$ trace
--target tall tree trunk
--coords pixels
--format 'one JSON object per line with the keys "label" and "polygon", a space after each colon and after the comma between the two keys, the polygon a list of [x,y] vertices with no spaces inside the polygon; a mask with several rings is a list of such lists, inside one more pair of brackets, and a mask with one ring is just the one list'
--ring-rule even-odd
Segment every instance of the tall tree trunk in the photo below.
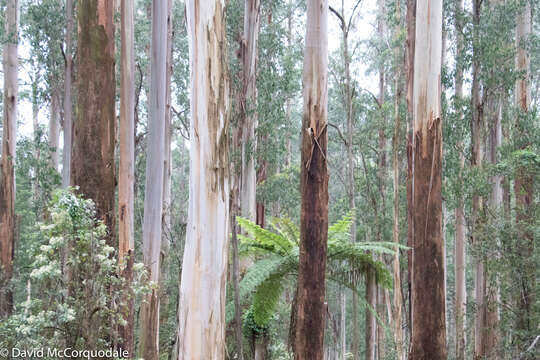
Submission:
{"label": "tall tree trunk", "polygon": [[413,95],[414,75],[415,41],[416,17],[416,0],[407,0],[406,21],[407,30],[405,59],[406,67],[406,79],[407,89],[406,93],[407,111],[407,206],[407,245],[410,249],[407,253],[408,262],[407,260],[408,267],[407,271],[408,297],[409,302],[407,319],[409,332],[409,339],[412,326],[412,307],[411,278],[413,262],[412,252],[414,241],[414,231],[413,214],[414,210],[412,185],[413,159]]}
{"label": "tall tree trunk", "polygon": [[62,164],[62,188],[66,188],[70,185],[72,140],[72,131],[73,127],[72,118],[72,107],[71,84],[73,60],[71,51],[72,45],[73,19],[73,0],[66,0],[66,23],[67,21],[65,40],[65,50],[64,91],[64,100],[63,105],[64,109],[63,128],[63,141]]}
{"label": "tall tree trunk", "polygon": [[55,89],[51,94],[50,111],[49,117],[48,136],[48,145],[51,150],[50,159],[50,166],[58,172],[59,158],[59,153],[58,149],[59,143],[59,137],[60,133],[59,128],[59,98],[58,93]]}
{"label": "tall tree trunk", "polygon": [[[519,10],[516,31],[516,44],[517,48],[516,65],[517,71],[523,74],[516,80],[516,103],[521,115],[516,117],[516,127],[517,131],[516,138],[519,139],[518,148],[524,149],[531,144],[524,125],[531,101],[530,86],[530,55],[527,49],[527,44],[531,31],[531,2],[527,1]],[[524,259],[529,259],[533,252],[534,244],[534,238],[532,232],[527,229],[533,221],[530,208],[533,203],[533,177],[519,168],[515,176],[514,189],[516,200],[516,223],[518,228],[520,251]],[[531,320],[532,307],[535,302],[534,296],[535,266],[530,260],[525,260],[525,267],[522,271],[522,275],[518,305],[519,311],[517,328],[525,332],[532,331],[535,326]]]}
{"label": "tall tree trunk", "polygon": [[[481,96],[481,78],[480,49],[478,45],[480,33],[480,17],[482,0],[473,0],[473,40],[472,79],[471,98],[472,111],[471,134],[471,146],[472,150],[471,159],[471,166],[482,170],[485,150],[484,102]],[[486,325],[485,318],[485,265],[482,253],[475,260],[475,276],[474,280],[476,311],[474,322],[474,359],[482,359],[486,353],[484,338]],[[484,201],[480,195],[474,193],[472,201],[472,217],[473,227],[471,236],[473,245],[478,248],[481,246],[480,239],[477,235],[482,224],[482,214],[484,210]]]}
{"label": "tall tree trunk", "polygon": [[[126,0],[121,0],[121,68],[119,142],[120,153],[119,166],[118,213],[119,225],[119,242],[118,251],[119,263],[126,281],[126,288],[130,285],[132,274],[132,266],[134,259],[134,149],[134,124],[135,94],[134,19],[134,5],[132,1]],[[134,332],[134,314],[132,294],[126,291],[123,300],[123,314],[126,325],[120,327],[119,331],[122,339],[120,347],[126,350],[133,356]],[[127,262],[123,263],[128,256]]]}
{"label": "tall tree trunk", "polygon": [[14,237],[15,229],[15,182],[14,167],[16,136],[18,92],[18,43],[19,21],[19,0],[8,0],[6,14],[6,29],[7,39],[3,47],[3,68],[4,74],[2,152],[0,167],[0,319],[5,318],[11,314],[13,303],[13,295],[9,287],[13,272]]}
{"label": "tall tree trunk", "polygon": [[256,220],[256,178],[255,163],[256,143],[255,130],[257,126],[257,90],[256,86],[258,43],[258,37],[260,25],[260,0],[245,0],[244,15],[244,27],[240,50],[242,65],[243,89],[241,97],[241,111],[242,141],[241,145],[242,175],[240,193],[242,216],[254,221]]}
{"label": "tall tree trunk", "polygon": [[[143,260],[149,275],[149,280],[159,285],[160,269],[160,257],[162,234],[163,188],[164,162],[164,148],[166,97],[166,88],[167,28],[167,2],[152,0],[152,7],[151,73],[149,107],[149,127],[147,151],[145,198],[144,205],[143,238]],[[140,352],[142,358],[149,360],[157,360],[159,356],[159,311],[160,307],[159,294],[159,287],[152,289],[151,293],[146,295],[146,299],[141,308],[141,332]]]}
{"label": "tall tree trunk", "polygon": [[[379,67],[379,89],[378,100],[380,116],[380,122],[378,132],[379,138],[378,169],[377,173],[378,187],[380,194],[380,201],[378,205],[381,209],[377,213],[381,215],[376,219],[377,227],[377,241],[384,241],[384,225],[386,214],[386,149],[387,141],[386,136],[387,118],[384,106],[385,100],[386,78],[385,64],[382,61]],[[385,33],[386,29],[385,12],[385,0],[378,0],[378,21],[377,28],[378,40],[381,47],[385,47]],[[376,346],[378,359],[383,359],[385,351],[385,331],[383,326],[376,324],[377,334]],[[376,305],[377,315],[381,322],[384,322],[385,310],[384,289],[379,285],[377,285]],[[374,316],[368,309],[365,316]],[[384,262],[382,255],[380,259]]]}
{"label": "tall tree trunk", "polygon": [[[466,352],[466,301],[467,297],[466,288],[466,262],[465,219],[463,198],[460,196],[457,200],[457,205],[455,211],[455,261],[454,265],[455,271],[455,285],[456,289],[455,306],[455,344],[456,360],[465,360]],[[455,15],[456,23],[456,65],[455,88],[455,110],[461,121],[463,112],[462,102],[463,94],[463,61],[464,50],[463,27],[463,0],[456,1]],[[462,177],[465,159],[463,150],[460,148],[460,167],[458,177],[460,182],[460,186],[463,186]],[[460,142],[458,147],[462,148],[462,142]]]}
{"label": "tall tree trunk", "polygon": [[414,130],[413,143],[413,201],[414,211],[413,215],[414,237],[412,279],[412,332],[410,358],[417,360],[438,360],[447,358],[446,341],[445,303],[444,246],[442,231],[442,141],[441,92],[442,4],[442,0],[418,1],[417,6],[415,53],[415,62],[413,104]]}
{"label": "tall tree trunk", "polygon": [[[394,90],[395,94],[394,105],[394,114],[395,118],[394,125],[394,132],[392,142],[393,189],[393,242],[400,245],[399,232],[399,155],[401,122],[400,107],[402,99],[402,89],[401,85],[402,75],[400,65],[403,59],[400,49],[397,45],[394,49],[395,66],[394,81]],[[404,342],[402,328],[402,309],[403,303],[401,287],[400,250],[396,245],[395,253],[392,262],[394,286],[392,316],[393,329],[397,360],[404,360]],[[396,26],[394,36],[398,37],[401,30],[401,15],[400,0],[396,1]]]}
{"label": "tall tree trunk", "polygon": [[225,4],[220,0],[201,2],[191,0],[186,3],[191,75],[191,112],[190,133],[192,137],[190,152],[190,174],[189,217],[180,288],[180,317],[177,343],[180,360],[203,359],[225,359],[225,295],[228,258],[229,214],[229,205],[228,118],[228,78],[225,21]]}
{"label": "tall tree trunk", "polygon": [[325,277],[328,225],[328,174],[326,158],[327,150],[327,119],[328,91],[327,87],[328,41],[327,29],[328,5],[327,0],[308,0],[307,5],[307,19],[303,74],[304,115],[302,128],[301,195],[300,258],[298,280],[298,303],[296,325],[296,344],[295,359],[300,360],[322,360],[323,355],[325,308]]}
{"label": "tall tree trunk", "polygon": [[166,94],[164,137],[163,199],[161,248],[160,254],[160,321],[160,327],[167,323],[169,315],[169,298],[170,292],[167,284],[169,279],[168,274],[171,233],[171,224],[172,196],[171,192],[172,172],[172,144],[173,138],[172,115],[172,96],[171,85],[173,70],[172,61],[173,39],[174,35],[172,14],[173,6],[172,0],[167,0],[167,37],[166,60],[166,76],[165,80]]}
{"label": "tall tree trunk", "polygon": [[97,217],[103,220],[109,231],[107,243],[116,248],[114,238],[115,227],[114,216],[115,185],[114,162],[115,138],[115,92],[113,2],[109,0],[83,0],[78,3],[78,82],[78,105],[77,118],[74,125],[71,171],[71,183],[79,187],[79,191],[87,198],[92,199],[96,206]]}

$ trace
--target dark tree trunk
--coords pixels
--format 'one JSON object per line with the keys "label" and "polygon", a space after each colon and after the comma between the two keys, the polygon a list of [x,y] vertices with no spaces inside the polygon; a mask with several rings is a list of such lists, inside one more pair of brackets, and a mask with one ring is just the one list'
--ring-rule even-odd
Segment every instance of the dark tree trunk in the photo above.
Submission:
{"label": "dark tree trunk", "polygon": [[115,169],[114,157],[115,143],[115,100],[114,45],[113,0],[83,0],[78,3],[78,23],[79,28],[78,37],[78,102],[77,117],[73,127],[73,139],[71,177],[71,183],[79,188],[79,192],[95,202],[97,215],[107,225],[109,234],[107,243],[116,248],[114,239],[115,223],[114,219]]}
{"label": "dark tree trunk", "polygon": [[298,281],[298,303],[296,323],[295,359],[300,360],[323,360],[323,353],[325,318],[325,277],[328,225],[328,174],[326,158],[327,150],[327,76],[328,54],[327,22],[328,6],[327,0],[309,0],[307,6],[307,28],[303,75],[304,111],[302,131],[301,182],[300,188],[301,194],[300,259]]}

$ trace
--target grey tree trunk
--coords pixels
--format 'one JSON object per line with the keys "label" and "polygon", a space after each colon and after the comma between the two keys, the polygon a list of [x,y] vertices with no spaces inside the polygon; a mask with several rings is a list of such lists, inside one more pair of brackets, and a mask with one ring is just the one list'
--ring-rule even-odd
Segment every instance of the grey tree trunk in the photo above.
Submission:
{"label": "grey tree trunk", "polygon": [[18,43],[19,21],[19,0],[9,0],[7,4],[6,19],[6,29],[7,39],[3,47],[3,68],[4,74],[2,152],[0,168],[0,213],[0,319],[5,318],[11,314],[13,303],[13,293],[8,287],[13,274],[13,262],[15,219],[15,177],[14,170],[16,135],[18,93]]}
{"label": "grey tree trunk", "polygon": [[[160,265],[160,254],[162,235],[163,185],[164,163],[164,143],[166,99],[166,81],[167,33],[167,2],[154,0],[152,4],[151,72],[149,108],[149,129],[147,147],[146,179],[144,209],[143,234],[143,260],[149,274],[149,280],[159,285]],[[157,360],[159,356],[159,288],[153,288],[151,293],[146,296],[146,302],[142,304],[140,353],[146,360]]]}
{"label": "grey tree trunk", "polygon": [[59,99],[57,91],[53,91],[51,95],[50,106],[49,122],[48,131],[49,131],[48,138],[48,143],[51,153],[50,166],[58,172],[59,158],[59,150],[58,152],[60,130],[59,127],[60,126],[59,119]]}
{"label": "grey tree trunk", "polygon": [[62,188],[66,188],[70,185],[71,163],[72,133],[72,107],[71,84],[73,60],[72,53],[73,11],[73,0],[66,0],[66,19],[67,23],[65,39],[65,59],[64,82],[64,100],[63,104],[64,108],[63,131],[63,142],[62,165]]}
{"label": "grey tree trunk", "polygon": [[189,216],[180,287],[180,311],[177,344],[179,360],[206,359],[225,359],[225,295],[228,260],[229,210],[228,110],[229,94],[225,24],[225,5],[223,1],[213,0],[202,2],[195,0],[188,0],[186,5],[191,77],[190,168]]}
{"label": "grey tree trunk", "polygon": [[[456,360],[465,360],[466,352],[466,304],[467,299],[466,286],[466,245],[465,234],[466,230],[463,199],[459,197],[455,212],[455,260],[454,260],[456,292],[455,303],[455,328]],[[463,82],[463,55],[464,50],[463,27],[463,0],[456,1],[455,15],[456,21],[456,65],[455,88],[455,95],[456,103],[454,107],[457,114],[462,114]],[[462,176],[465,158],[463,150],[461,150],[460,157],[460,164],[459,177],[462,186]]]}
{"label": "grey tree trunk", "polygon": [[242,174],[240,191],[240,195],[242,216],[254,221],[256,218],[256,173],[255,169],[256,149],[256,143],[255,130],[257,126],[258,119],[257,114],[257,94],[256,81],[257,69],[258,37],[260,25],[260,0],[245,0],[243,37],[241,43],[241,54],[243,78],[243,92],[241,98],[242,140],[241,146],[242,154]]}

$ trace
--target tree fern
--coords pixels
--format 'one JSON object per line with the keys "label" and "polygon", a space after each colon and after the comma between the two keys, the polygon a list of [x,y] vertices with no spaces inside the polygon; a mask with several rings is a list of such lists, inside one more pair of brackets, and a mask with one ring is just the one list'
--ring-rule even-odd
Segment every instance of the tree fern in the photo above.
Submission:
{"label": "tree fern", "polygon": [[[276,232],[265,229],[246,219],[237,216],[238,223],[247,232],[248,236],[240,235],[242,254],[265,254],[265,257],[257,261],[247,272],[240,284],[240,298],[245,299],[253,293],[252,306],[254,322],[261,326],[267,325],[273,315],[286,282],[292,277],[296,280],[299,263],[299,241],[300,233],[297,226],[288,219],[275,218],[271,220],[272,227]],[[392,278],[384,263],[374,259],[370,252],[393,255],[397,244],[388,242],[375,242],[349,243],[349,235],[353,214],[349,213],[340,220],[328,228],[328,255],[327,279],[338,283],[357,291],[364,275],[370,269],[375,272],[377,283],[388,288],[392,287]],[[230,303],[227,307],[227,319],[231,318],[235,306]],[[398,248],[407,248],[399,245]]]}

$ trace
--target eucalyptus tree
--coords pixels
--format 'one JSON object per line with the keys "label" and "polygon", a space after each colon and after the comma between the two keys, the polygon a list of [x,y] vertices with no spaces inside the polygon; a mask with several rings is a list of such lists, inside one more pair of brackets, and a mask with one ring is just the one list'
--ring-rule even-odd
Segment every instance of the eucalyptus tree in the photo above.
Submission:
{"label": "eucalyptus tree", "polygon": [[159,356],[159,318],[160,300],[159,289],[161,245],[162,239],[163,186],[164,166],[164,149],[166,98],[167,30],[168,5],[165,1],[152,0],[152,7],[151,75],[150,82],[149,114],[146,171],[143,231],[143,260],[149,274],[149,280],[156,285],[146,297],[146,301],[142,304],[140,350],[141,357],[151,360],[157,360]]}
{"label": "eucalyptus tree", "polygon": [[[134,259],[134,154],[134,136],[135,84],[134,41],[134,2],[127,0],[121,0],[121,76],[120,91],[119,156],[118,220],[119,226],[119,235],[118,258],[123,275],[128,283],[132,280],[132,267]],[[123,311],[125,324],[120,327],[120,335],[123,340],[122,348],[128,350],[131,355],[133,354],[134,331],[134,314],[132,294],[125,294]]]}
{"label": "eucalyptus tree", "polygon": [[328,36],[327,32],[328,14],[328,0],[308,0],[307,5],[307,17],[303,74],[304,115],[302,124],[301,167],[301,220],[300,231],[301,235],[298,285],[295,346],[295,358],[299,360],[322,360],[324,339],[325,313],[325,278],[328,226],[328,183],[327,154],[328,134],[327,130],[328,98],[327,70],[328,66]]}
{"label": "eucalyptus tree", "polygon": [[446,342],[444,242],[442,234],[442,137],[441,92],[442,0],[418,1],[416,11],[415,48],[413,104],[414,131],[413,142],[413,219],[412,288],[412,327],[410,357],[417,360],[425,359],[436,360],[447,358]]}
{"label": "eucalyptus tree", "polygon": [[72,80],[73,58],[72,53],[73,13],[73,0],[66,0],[65,8],[66,10],[66,19],[65,42],[64,53],[65,57],[64,80],[64,87],[63,110],[64,114],[63,121],[63,142],[62,165],[62,187],[67,188],[70,184],[71,169],[72,133],[73,128],[72,113]]}
{"label": "eucalyptus tree", "polygon": [[177,348],[178,360],[203,359],[225,359],[225,302],[226,276],[228,264],[229,204],[228,110],[229,94],[226,38],[225,27],[225,5],[223,1],[217,0],[202,2],[191,0],[186,3],[191,78],[190,161],[189,216],[181,276],[179,305],[180,309]]}
{"label": "eucalyptus tree", "polygon": [[78,187],[81,193],[95,202],[98,218],[102,219],[109,230],[109,245],[114,246],[115,218],[114,214],[115,192],[115,164],[114,160],[115,140],[115,78],[114,67],[115,57],[113,11],[113,2],[105,0],[82,0],[77,3],[78,21],[77,86],[78,91],[77,102],[77,118],[73,125],[73,143],[71,165],[71,184]]}
{"label": "eucalyptus tree", "polygon": [[14,165],[16,137],[18,90],[18,53],[19,31],[19,0],[9,0],[7,4],[6,19],[6,31],[7,39],[3,47],[3,59],[4,81],[3,102],[2,155],[0,167],[0,213],[0,318],[5,318],[11,314],[13,303],[13,295],[9,285],[13,275],[13,254],[15,235],[15,188]]}

